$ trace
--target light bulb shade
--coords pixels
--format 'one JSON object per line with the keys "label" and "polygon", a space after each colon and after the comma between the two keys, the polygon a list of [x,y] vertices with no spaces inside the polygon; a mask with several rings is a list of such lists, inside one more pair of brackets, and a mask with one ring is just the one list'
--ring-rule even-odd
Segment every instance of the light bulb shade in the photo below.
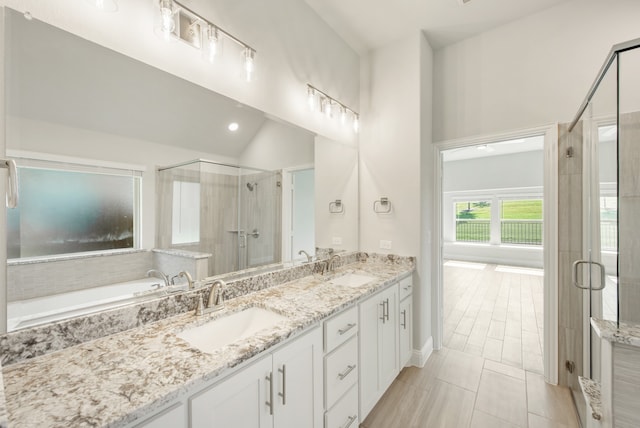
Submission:
{"label": "light bulb shade", "polygon": [[315,111],[317,103],[317,99],[315,91],[315,90],[312,89],[314,88],[308,87],[308,104],[311,111]]}
{"label": "light bulb shade", "polygon": [[324,114],[325,114],[328,119],[332,118],[332,101],[328,98],[324,98],[323,103],[323,108],[322,110]]}
{"label": "light bulb shade", "polygon": [[341,107],[341,113],[340,120],[342,125],[344,125],[346,123],[347,115],[347,110],[345,107]]}
{"label": "light bulb shade", "polygon": [[171,40],[178,37],[176,30],[176,14],[179,8],[175,8],[172,0],[158,0],[158,7],[155,30],[158,35],[166,40]]}
{"label": "light bulb shade", "polygon": [[245,75],[247,82],[251,82],[254,78],[255,66],[255,51],[249,47],[245,47],[243,55],[244,55],[244,63]]}
{"label": "light bulb shade", "polygon": [[353,128],[355,133],[358,133],[359,131],[359,117],[358,115],[354,115]]}
{"label": "light bulb shade", "polygon": [[202,51],[204,56],[207,61],[211,63],[215,62],[216,57],[220,56],[221,48],[221,40],[218,28],[212,25],[209,25],[203,28],[203,44]]}
{"label": "light bulb shade", "polygon": [[106,12],[115,12],[119,9],[118,8],[117,0],[85,0],[100,10]]}

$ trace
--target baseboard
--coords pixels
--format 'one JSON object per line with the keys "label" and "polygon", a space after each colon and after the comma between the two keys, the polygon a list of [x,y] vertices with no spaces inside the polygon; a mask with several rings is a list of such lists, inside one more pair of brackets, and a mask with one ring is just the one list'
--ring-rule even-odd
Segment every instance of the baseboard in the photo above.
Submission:
{"label": "baseboard", "polygon": [[427,340],[422,349],[418,350],[413,349],[412,355],[410,361],[410,365],[421,368],[425,365],[427,360],[433,351],[433,338],[430,336]]}

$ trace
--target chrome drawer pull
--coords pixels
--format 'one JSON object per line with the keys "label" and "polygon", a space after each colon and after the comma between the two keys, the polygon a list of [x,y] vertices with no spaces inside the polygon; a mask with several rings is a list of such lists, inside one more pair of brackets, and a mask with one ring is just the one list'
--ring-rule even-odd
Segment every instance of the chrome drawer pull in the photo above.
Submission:
{"label": "chrome drawer pull", "polygon": [[402,321],[401,325],[406,331],[406,310],[403,310],[402,312],[403,318],[403,323]]}
{"label": "chrome drawer pull", "polygon": [[269,407],[270,411],[270,415],[273,415],[273,372],[270,372],[269,376],[266,376],[266,380],[270,383],[269,389],[269,393],[270,397],[269,401],[266,401],[265,404]]}
{"label": "chrome drawer pull", "polygon": [[354,323],[349,323],[347,326],[339,330],[338,331],[339,335],[343,335],[344,334],[351,329],[357,325]]}
{"label": "chrome drawer pull", "polygon": [[357,420],[357,416],[353,415],[355,416],[350,416],[346,424],[343,428],[348,428]]}
{"label": "chrome drawer pull", "polygon": [[385,303],[383,300],[380,304],[380,305],[382,308],[382,317],[380,318],[383,322],[384,325],[385,321]]}
{"label": "chrome drawer pull", "polygon": [[341,373],[338,374],[338,378],[341,380],[342,380],[348,376],[348,374],[352,372],[356,367],[356,365],[348,365],[346,369]]}
{"label": "chrome drawer pull", "polygon": [[282,373],[282,393],[278,393],[279,396],[282,397],[282,404],[286,406],[286,365],[282,365],[282,369],[278,369],[279,372]]}

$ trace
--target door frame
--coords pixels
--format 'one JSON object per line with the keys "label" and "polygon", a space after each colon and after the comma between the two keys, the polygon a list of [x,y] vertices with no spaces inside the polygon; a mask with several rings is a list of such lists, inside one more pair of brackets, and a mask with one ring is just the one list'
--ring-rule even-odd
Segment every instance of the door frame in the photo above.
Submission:
{"label": "door frame", "polygon": [[315,166],[312,162],[307,164],[300,165],[293,167],[282,168],[282,213],[281,217],[282,227],[282,252],[281,259],[283,262],[292,260],[293,258],[291,245],[292,233],[292,212],[293,202],[291,193],[293,189],[292,178],[294,172],[305,170],[315,170]]}
{"label": "door frame", "polygon": [[434,340],[434,349],[442,348],[443,330],[443,230],[442,224],[443,190],[442,176],[443,172],[442,151],[538,135],[544,135],[543,188],[543,249],[544,283],[543,289],[544,299],[544,344],[543,355],[545,380],[551,384],[558,384],[558,126],[556,122],[545,126],[479,136],[434,142],[436,152],[434,158],[435,188],[435,232],[438,242],[432,261],[438,283],[434,288],[432,309],[435,313]]}

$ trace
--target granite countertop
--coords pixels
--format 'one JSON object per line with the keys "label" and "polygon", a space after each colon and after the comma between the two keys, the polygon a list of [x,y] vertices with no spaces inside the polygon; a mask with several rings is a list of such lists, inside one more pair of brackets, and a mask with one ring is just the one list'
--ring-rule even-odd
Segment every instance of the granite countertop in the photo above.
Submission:
{"label": "granite countertop", "polygon": [[[192,393],[207,385],[216,377],[230,373],[231,369],[308,328],[317,324],[323,319],[349,306],[411,272],[411,267],[370,262],[350,264],[336,270],[335,276],[354,271],[375,275],[379,280],[357,287],[348,287],[331,284],[327,280],[331,277],[309,276],[229,300],[224,310],[196,318],[191,311],[138,328],[108,336],[3,368],[8,420],[11,428],[28,427],[58,427],[93,426],[114,427],[145,419],[185,393]],[[211,354],[203,353],[176,336],[182,330],[252,306],[268,309],[288,317],[273,328],[263,330],[250,337],[221,348]]]}
{"label": "granite countertop", "polygon": [[624,344],[636,347],[640,347],[640,325],[636,324],[621,323],[617,324],[616,322],[591,318],[591,323],[596,333],[602,338],[614,343]]}
{"label": "granite countertop", "polygon": [[3,384],[3,380],[2,371],[0,366],[0,428],[8,428],[8,417],[7,413],[5,396],[4,392],[4,388],[1,387]]}

